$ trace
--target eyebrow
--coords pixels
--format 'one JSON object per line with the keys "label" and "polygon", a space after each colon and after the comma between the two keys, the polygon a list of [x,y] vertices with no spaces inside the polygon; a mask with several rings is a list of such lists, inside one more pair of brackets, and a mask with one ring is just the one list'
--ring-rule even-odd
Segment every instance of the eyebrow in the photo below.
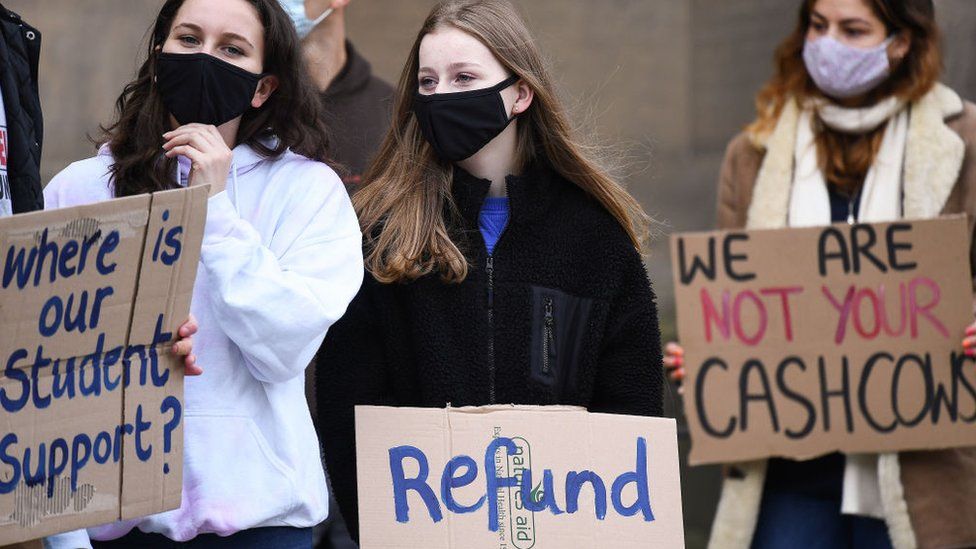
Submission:
{"label": "eyebrow", "polygon": [[[253,49],[254,45],[246,38],[239,34],[231,32],[226,32],[221,35],[226,38],[239,40],[245,43]],[[192,31],[203,34],[203,29],[199,26],[192,23],[182,23],[173,28],[175,30],[184,27]]]}
{"label": "eyebrow", "polygon": [[[450,70],[459,70],[468,67],[482,67],[482,65],[478,63],[474,62],[456,62],[449,65],[448,68]],[[428,67],[421,67],[417,72],[436,72],[432,68]]]}
{"label": "eyebrow", "polygon": [[[848,18],[841,20],[840,24],[846,24],[848,25],[856,23],[860,24],[869,25],[871,24],[866,20],[861,18],[853,17],[855,18]],[[827,21],[826,17],[815,10],[811,12],[811,18],[819,19],[823,21]]]}

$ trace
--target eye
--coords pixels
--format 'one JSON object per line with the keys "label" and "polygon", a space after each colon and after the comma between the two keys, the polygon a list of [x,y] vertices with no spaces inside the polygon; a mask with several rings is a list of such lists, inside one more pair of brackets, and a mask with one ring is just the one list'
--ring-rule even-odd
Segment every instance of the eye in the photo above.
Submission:
{"label": "eye", "polygon": [[457,76],[456,80],[460,83],[469,83],[475,79],[475,77],[469,74],[463,73],[462,73]]}
{"label": "eye", "polygon": [[421,77],[419,81],[419,86],[424,89],[429,89],[436,86],[436,80],[430,77]]}
{"label": "eye", "polygon": [[189,46],[193,46],[200,45],[199,40],[195,36],[189,35],[182,35],[177,39],[183,44]]}
{"label": "eye", "polygon": [[821,22],[817,21],[816,21],[811,24],[811,28],[816,32],[821,34],[827,31],[827,27],[828,26]]}
{"label": "eye", "polygon": [[228,46],[224,48],[225,52],[234,57],[244,56],[244,51],[239,48],[235,46]]}

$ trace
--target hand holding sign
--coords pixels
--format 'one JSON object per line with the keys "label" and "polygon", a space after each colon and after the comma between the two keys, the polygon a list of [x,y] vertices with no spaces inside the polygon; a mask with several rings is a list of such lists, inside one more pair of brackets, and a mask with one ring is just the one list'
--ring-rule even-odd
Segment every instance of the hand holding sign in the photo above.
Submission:
{"label": "hand holding sign", "polygon": [[665,347],[664,352],[664,365],[669,375],[669,379],[673,382],[677,384],[679,394],[683,394],[683,385],[682,383],[686,376],[686,371],[684,367],[684,348],[676,342],[668,342]]}
{"label": "hand holding sign", "polygon": [[965,350],[965,354],[970,357],[976,357],[976,321],[966,329],[966,337],[963,341],[963,346]]}
{"label": "hand holding sign", "polygon": [[184,375],[189,376],[197,376],[203,374],[203,369],[196,365],[196,357],[192,353],[193,344],[192,337],[198,330],[198,326],[192,313],[183,325],[179,328],[178,333],[180,339],[173,345],[172,351],[175,355],[183,357],[183,363],[185,368]]}

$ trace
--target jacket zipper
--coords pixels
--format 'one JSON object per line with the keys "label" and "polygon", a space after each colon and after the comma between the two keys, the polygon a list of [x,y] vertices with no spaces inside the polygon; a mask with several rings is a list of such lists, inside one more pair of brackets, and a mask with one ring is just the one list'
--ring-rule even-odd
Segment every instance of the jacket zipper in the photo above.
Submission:
{"label": "jacket zipper", "polygon": [[[496,404],[496,372],[494,338],[494,257],[493,253],[488,251],[487,246],[485,242],[485,249],[487,254],[486,267],[486,272],[488,279],[487,297],[488,305],[488,357],[489,379],[489,404]],[[508,222],[499,235],[493,250],[497,250],[501,242],[508,230],[511,220]]]}
{"label": "jacket zipper", "polygon": [[494,318],[493,303],[494,281],[494,262],[492,254],[488,254],[487,259],[486,271],[488,278],[487,298],[488,300],[488,357],[489,379],[489,404],[496,404],[495,356],[494,343]]}
{"label": "jacket zipper", "polygon": [[543,359],[542,370],[544,374],[549,375],[551,372],[551,360],[555,359],[555,321],[553,311],[553,299],[549,297],[544,298],[545,310],[545,317],[542,355]]}

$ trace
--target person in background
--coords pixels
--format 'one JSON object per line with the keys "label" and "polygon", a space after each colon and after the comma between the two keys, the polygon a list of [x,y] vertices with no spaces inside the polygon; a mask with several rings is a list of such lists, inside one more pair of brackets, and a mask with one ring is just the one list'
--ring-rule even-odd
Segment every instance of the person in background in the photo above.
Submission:
{"label": "person in background", "polygon": [[0,218],[18,213],[24,213],[43,209],[43,201],[40,168],[43,133],[43,124],[38,89],[38,68],[41,40],[40,32],[29,25],[17,14],[0,5]]}
{"label": "person in background", "polygon": [[444,1],[433,8],[418,34],[399,81],[392,125],[354,200],[365,237],[366,282],[345,316],[330,331],[317,358],[318,406],[327,462],[338,502],[355,538],[358,533],[354,408],[358,404],[429,407],[509,404],[586,406],[590,411],[650,416],[662,414],[663,371],[655,299],[640,253],[651,222],[639,204],[578,141],[537,44],[512,4],[503,0]]}
{"label": "person in background", "polygon": [[193,290],[192,311],[201,320],[196,352],[208,372],[185,383],[184,409],[183,500],[176,510],[47,538],[53,548],[157,548],[312,549],[312,529],[328,515],[328,493],[319,447],[304,394],[304,372],[330,326],[343,314],[362,282],[361,234],[351,202],[338,176],[326,165],[327,139],[318,112],[320,103],[302,68],[299,41],[291,21],[276,0],[166,0],[150,31],[145,63],[117,101],[117,118],[106,130],[106,142],[95,157],[72,164],[54,178],[45,190],[46,207],[59,208],[187,186],[209,186],[210,193],[198,275]]}
{"label": "person in background", "polygon": [[[336,163],[348,192],[352,194],[360,187],[363,172],[378,149],[382,139],[390,125],[393,88],[387,83],[373,75],[369,62],[357,52],[347,38],[345,12],[351,0],[281,0],[282,5],[291,18],[302,41],[303,56],[311,79],[322,99],[322,116],[331,134],[343,136],[330,142],[330,156]],[[330,498],[330,514],[325,523],[316,529],[317,546],[321,549],[336,549],[355,548],[355,544],[351,539],[337,504]],[[314,420],[318,423],[315,390],[315,365],[307,370],[306,392]]]}
{"label": "person in background", "polygon": [[[758,119],[728,146],[719,184],[718,227],[723,229],[824,226],[833,222],[872,222],[932,218],[947,214],[968,213],[971,233],[976,217],[976,107],[940,83],[942,56],[932,0],[803,0],[798,25],[776,52],[776,74],[757,96]],[[776,459],[729,465],[710,543],[714,549],[821,548],[929,548],[976,547],[976,448],[884,454],[833,454],[806,461]],[[673,342],[667,346],[665,362],[676,381],[684,378],[683,349]],[[976,357],[976,324],[957,328],[966,356]]]}
{"label": "person in background", "polygon": [[347,38],[345,12],[351,0],[282,0],[283,5],[295,23],[302,42],[303,55],[312,81],[321,94],[324,120],[331,133],[343,137],[331,142],[330,156],[338,163],[348,190],[352,194],[359,188],[366,167],[378,149],[391,121],[391,105],[394,91],[391,85],[372,74],[370,63],[360,55]]}

